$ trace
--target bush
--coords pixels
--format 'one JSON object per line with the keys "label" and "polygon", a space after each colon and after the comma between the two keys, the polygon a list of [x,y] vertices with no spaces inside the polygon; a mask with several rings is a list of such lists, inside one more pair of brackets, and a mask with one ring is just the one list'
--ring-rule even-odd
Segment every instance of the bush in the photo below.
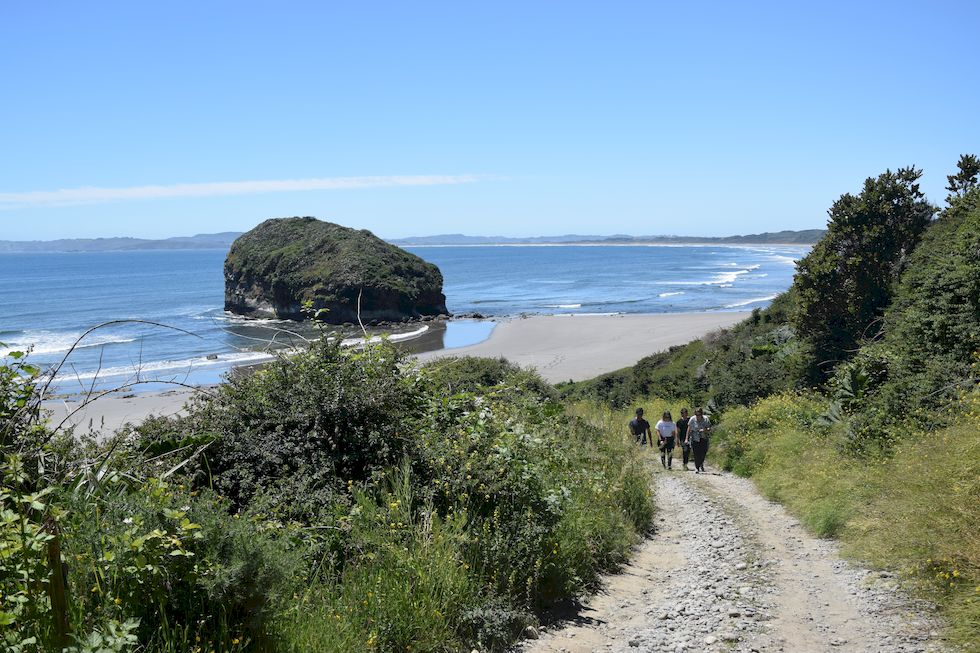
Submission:
{"label": "bush", "polygon": [[492,358],[467,356],[441,358],[430,362],[422,368],[434,392],[442,394],[453,394],[469,392],[482,392],[497,388],[509,387],[523,393],[528,392],[542,401],[556,400],[558,395],[554,387],[547,383],[534,371],[522,368],[502,358]]}
{"label": "bush", "polygon": [[309,517],[315,511],[347,497],[347,481],[361,482],[376,478],[410,454],[411,439],[400,425],[421,409],[415,375],[402,373],[400,356],[391,346],[373,346],[360,351],[344,350],[334,341],[321,340],[311,345],[308,350],[288,358],[280,357],[252,375],[236,375],[218,388],[215,395],[200,399],[187,417],[141,430],[138,448],[157,450],[169,441],[176,447],[204,440],[211,440],[200,462],[193,467],[195,485],[212,488],[230,499],[235,509],[243,509],[260,494],[270,503],[288,506],[290,514]]}
{"label": "bush", "polygon": [[855,196],[849,193],[842,195],[829,210],[830,220],[827,233],[808,255],[797,264],[794,287],[798,296],[797,310],[792,322],[799,333],[811,345],[813,358],[809,361],[809,379],[822,380],[837,362],[846,360],[863,340],[873,335],[869,330],[891,300],[894,285],[936,210],[926,200],[917,183],[923,171],[910,167],[893,172],[889,170],[875,178],[866,179],[861,193]]}
{"label": "bush", "polygon": [[416,495],[410,472],[404,470],[394,475],[387,490],[374,493],[357,492],[351,518],[352,556],[338,573],[313,586],[302,601],[290,607],[280,618],[278,627],[284,651],[328,650],[333,651],[457,651],[461,644],[459,629],[465,613],[480,603],[479,580],[471,571],[465,555],[468,537],[465,515],[457,514],[444,521],[424,497]]}
{"label": "bush", "polygon": [[[50,485],[36,492],[28,488],[46,480],[29,477],[16,455],[9,455],[0,468],[0,509],[3,515],[0,545],[9,555],[0,556],[0,621],[5,625],[3,640],[11,650],[50,650],[75,642],[77,650],[129,650],[139,641],[152,651],[187,651],[198,641],[207,641],[215,651],[234,651],[263,638],[269,617],[302,576],[301,560],[279,526],[256,519],[236,519],[227,513],[227,504],[210,495],[196,496],[156,479],[134,484],[133,479],[114,473],[105,474],[97,492],[82,484]],[[66,597],[60,608],[56,600],[56,586]],[[64,563],[52,568],[53,555]]]}
{"label": "bush", "polygon": [[[641,464],[619,423],[613,430],[587,413],[569,414],[539,376],[499,361],[455,360],[446,368],[417,370],[405,364],[387,344],[357,352],[318,342],[296,356],[278,359],[252,376],[239,376],[190,407],[187,418],[152,420],[105,443],[54,442],[33,416],[17,424],[4,444],[1,544],[20,556],[0,559],[4,643],[15,646],[61,641],[80,650],[184,651],[206,646],[210,650],[449,651],[475,645],[487,650],[504,650],[540,608],[592,588],[599,574],[622,562],[652,515],[649,486]],[[35,395],[28,367],[5,368],[3,406],[31,405]],[[54,607],[61,568],[50,563],[55,541],[66,564],[70,609]],[[27,441],[33,460],[26,465],[12,451]],[[59,632],[63,616],[72,626],[74,640]]]}

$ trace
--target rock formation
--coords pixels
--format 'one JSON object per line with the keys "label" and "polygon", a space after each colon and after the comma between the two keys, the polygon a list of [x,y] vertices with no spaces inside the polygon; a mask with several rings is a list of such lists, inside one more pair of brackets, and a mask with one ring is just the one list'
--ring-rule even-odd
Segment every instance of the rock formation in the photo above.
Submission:
{"label": "rock formation", "polygon": [[274,317],[301,320],[312,316],[303,307],[309,302],[320,320],[335,324],[356,322],[360,294],[360,315],[363,322],[403,321],[448,313],[442,291],[443,277],[437,266],[380,239],[367,230],[355,230],[309,216],[267,220],[234,241],[225,262],[225,310],[250,317]]}

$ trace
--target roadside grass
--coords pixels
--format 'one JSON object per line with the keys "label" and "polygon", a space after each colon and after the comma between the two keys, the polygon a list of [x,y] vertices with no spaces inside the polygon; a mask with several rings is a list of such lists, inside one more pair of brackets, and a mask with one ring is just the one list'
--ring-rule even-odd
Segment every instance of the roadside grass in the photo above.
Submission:
{"label": "roadside grass", "polygon": [[479,587],[466,560],[466,522],[462,516],[442,520],[429,505],[416,505],[409,478],[402,476],[395,484],[392,492],[383,498],[359,493],[352,529],[359,544],[358,553],[337,576],[310,587],[305,595],[280,615],[274,627],[280,638],[279,650],[297,653],[316,650],[343,651],[456,651],[462,643],[456,631],[465,611],[479,601]]}
{"label": "roadside grass", "polygon": [[76,650],[225,652],[268,651],[397,652],[504,651],[550,606],[594,589],[601,574],[623,563],[653,518],[652,495],[644,457],[626,435],[624,421],[599,421],[586,410],[568,410],[536,374],[497,362],[466,359],[446,368],[418,369],[401,363],[388,344],[352,352],[320,340],[303,352],[278,360],[251,376],[234,378],[190,408],[187,418],[151,420],[107,443],[64,441],[38,446],[52,435],[41,422],[13,419],[36,401],[36,368],[0,363],[0,554],[0,607],[0,650]]}
{"label": "roadside grass", "polygon": [[[536,435],[501,436],[485,426],[494,423],[489,393],[479,427],[469,432],[474,457],[462,457],[459,471],[434,479],[436,489],[466,478],[471,485],[448,508],[438,492],[421,485],[408,463],[389,479],[386,490],[359,491],[347,527],[354,544],[341,569],[328,579],[312,583],[304,595],[287,604],[271,628],[278,638],[277,650],[289,653],[312,650],[446,652],[476,647],[482,651],[504,651],[518,638],[525,627],[536,623],[535,612],[552,602],[594,590],[600,574],[611,571],[624,562],[654,517],[648,469],[641,454],[625,435],[624,422],[580,405],[569,406],[563,414],[563,427],[549,432],[528,451],[548,451],[547,458],[521,458],[520,442]],[[479,442],[486,440],[494,451],[514,457],[511,464],[541,478],[550,487],[556,487],[553,525],[528,509],[512,515],[503,501],[521,502],[519,495],[504,499],[487,515],[480,514],[481,502],[474,499],[483,483],[490,488],[493,478],[483,475],[480,460],[490,461]],[[444,468],[456,446],[437,442],[431,433],[424,438],[427,454]],[[499,460],[486,468],[501,480],[521,470],[498,469]],[[506,423],[520,431],[519,421]],[[531,568],[516,568],[527,560]],[[500,486],[498,492],[516,491]]]}
{"label": "roadside grass", "polygon": [[711,453],[716,463],[741,475],[752,477],[764,495],[781,503],[817,536],[840,538],[844,554],[877,567],[897,572],[908,587],[939,605],[949,625],[948,638],[968,651],[980,651],[980,392],[974,391],[952,409],[951,427],[929,433],[919,425],[909,425],[888,457],[858,458],[848,452],[841,429],[816,425],[816,418],[826,405],[808,396],[776,395],[749,407],[726,411]]}

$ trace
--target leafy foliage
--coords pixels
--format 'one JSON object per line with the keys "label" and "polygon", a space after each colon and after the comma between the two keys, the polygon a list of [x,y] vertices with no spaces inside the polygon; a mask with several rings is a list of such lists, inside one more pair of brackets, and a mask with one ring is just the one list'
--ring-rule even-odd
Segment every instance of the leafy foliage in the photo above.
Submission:
{"label": "leafy foliage", "polygon": [[502,390],[508,387],[523,393],[527,392],[544,401],[557,399],[557,394],[553,386],[543,381],[539,375],[533,371],[524,369],[502,358],[461,357],[446,357],[431,362],[423,368],[428,380],[436,391],[448,394],[455,394],[467,392],[484,392],[494,389]]}
{"label": "leafy foliage", "polygon": [[850,362],[840,368],[831,380],[831,391],[838,396],[850,378],[864,378],[864,392],[855,399],[845,397],[842,404],[858,440],[880,441],[896,431],[893,426],[909,418],[939,426],[944,419],[941,408],[966,387],[977,382],[978,376],[972,368],[980,348],[980,192],[975,188],[946,210],[924,235],[921,244],[910,257],[908,267],[895,291],[895,298],[884,315],[884,336],[880,341],[864,347]]}
{"label": "leafy foliage", "polygon": [[345,350],[336,341],[320,340],[299,356],[279,358],[252,375],[237,375],[218,388],[215,396],[202,396],[188,417],[169,424],[148,424],[139,447],[156,447],[170,441],[176,446],[186,446],[189,438],[212,441],[194,467],[197,484],[213,487],[241,510],[260,493],[276,505],[292,505],[297,512],[310,511],[347,492],[347,481],[362,482],[372,479],[399,463],[413,445],[401,424],[421,409],[417,376],[401,374],[401,356],[391,347],[375,347],[353,352]]}
{"label": "leafy foliage", "polygon": [[890,300],[894,284],[935,211],[919,189],[918,181],[922,171],[910,167],[868,178],[860,195],[843,194],[831,207],[828,233],[800,263],[793,283],[799,301],[793,323],[798,333],[809,344],[808,379],[822,380],[828,367],[851,356],[861,341],[875,335],[874,324]]}
{"label": "leafy foliage", "polygon": [[[350,351],[325,339],[250,376],[238,376],[192,405],[185,419],[153,419],[104,443],[52,439],[41,423],[26,418],[2,449],[8,460],[0,471],[0,612],[7,648],[30,651],[57,647],[73,651],[302,650],[375,651],[505,649],[542,606],[590,588],[600,571],[618,565],[652,517],[648,483],[635,450],[620,432],[567,412],[540,377],[496,360],[459,359],[442,368],[414,369],[388,343]],[[4,368],[6,406],[34,401],[33,378],[19,357]],[[44,447],[28,449],[35,461],[23,464],[12,446],[37,429]],[[57,587],[69,594],[69,602],[57,602]]]}
{"label": "leafy foliage", "polygon": [[961,156],[957,164],[958,170],[956,175],[947,175],[948,185],[945,189],[951,192],[946,201],[952,206],[962,197],[978,186],[978,177],[980,177],[980,158],[975,155],[969,154]]}
{"label": "leafy foliage", "polygon": [[0,447],[17,450],[36,441],[39,437],[43,438],[43,430],[38,424],[40,404],[36,390],[37,377],[40,371],[37,367],[27,363],[26,352],[14,351],[9,353],[0,370]]}
{"label": "leafy foliage", "polygon": [[398,319],[402,317],[446,313],[445,298],[442,294],[443,277],[437,267],[406,251],[387,243],[365,230],[355,230],[308,216],[267,220],[235,240],[225,261],[226,309],[249,313],[255,311],[255,301],[269,305],[277,316],[298,319],[305,317],[301,306],[310,301],[319,318],[331,323],[356,322],[359,302],[364,316],[370,318]]}

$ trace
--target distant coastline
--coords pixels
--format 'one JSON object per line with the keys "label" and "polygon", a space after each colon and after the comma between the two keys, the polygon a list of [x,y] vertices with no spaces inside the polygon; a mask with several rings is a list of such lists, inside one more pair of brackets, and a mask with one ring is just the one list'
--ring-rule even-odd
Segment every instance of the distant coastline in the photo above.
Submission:
{"label": "distant coastline", "polygon": [[227,249],[241,232],[223,232],[213,234],[200,234],[188,237],[175,237],[164,239],[145,239],[126,237],[83,239],[61,239],[46,241],[12,241],[0,240],[0,253],[66,253],[128,251]]}
{"label": "distant coastline", "polygon": [[401,247],[422,249],[429,248],[456,248],[525,247],[529,248],[538,247],[675,247],[709,246],[739,248],[743,248],[765,246],[799,248],[811,247],[809,243],[793,242],[763,242],[759,241],[731,242],[710,241],[706,242],[637,240],[632,242],[612,241],[529,242],[477,243],[394,243]]}
{"label": "distant coastline", "polygon": [[631,236],[618,234],[609,236],[571,234],[559,236],[546,236],[519,238],[496,236],[469,236],[461,234],[447,234],[431,236],[419,236],[387,240],[391,243],[400,246],[473,246],[496,245],[759,245],[813,245],[823,237],[825,229],[811,229],[797,231],[785,230],[777,232],[765,232],[757,234],[711,237],[664,235]]}
{"label": "distant coastline", "polygon": [[[385,240],[400,247],[533,245],[710,245],[813,245],[824,235],[824,229],[769,232],[757,234],[717,237],[676,236],[578,235],[545,236],[521,238],[498,236],[468,236],[461,234],[450,234],[411,237]],[[0,240],[0,253],[72,253],[89,252],[228,249],[241,232],[222,232],[213,234],[200,234],[188,237],[175,237],[164,239],[146,239],[123,237],[84,239],[62,239],[46,241],[14,241]]]}

